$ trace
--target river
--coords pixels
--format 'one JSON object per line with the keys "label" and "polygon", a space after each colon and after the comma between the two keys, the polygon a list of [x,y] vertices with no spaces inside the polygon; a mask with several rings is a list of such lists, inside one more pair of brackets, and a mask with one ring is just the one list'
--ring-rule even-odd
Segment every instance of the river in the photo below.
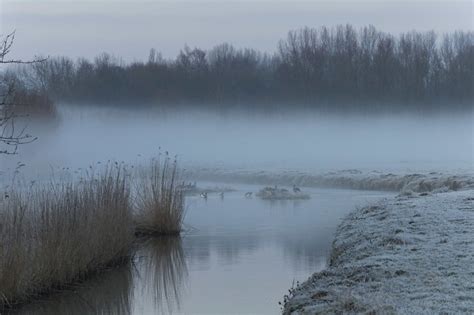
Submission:
{"label": "river", "polygon": [[[308,200],[274,201],[262,200],[256,197],[245,199],[244,192],[256,192],[261,186],[228,184],[235,191],[225,193],[223,197],[210,193],[207,200],[197,196],[186,197],[187,212],[185,223],[185,231],[181,237],[170,237],[145,240],[138,245],[133,264],[109,271],[82,284],[70,291],[52,295],[48,299],[35,302],[19,310],[19,314],[154,314],[161,313],[212,314],[235,313],[274,314],[280,311],[279,302],[296,281],[305,281],[312,273],[325,267],[334,233],[342,217],[354,208],[393,195],[385,192],[326,189],[302,189],[312,197]],[[215,187],[214,183],[197,183],[203,187]]]}

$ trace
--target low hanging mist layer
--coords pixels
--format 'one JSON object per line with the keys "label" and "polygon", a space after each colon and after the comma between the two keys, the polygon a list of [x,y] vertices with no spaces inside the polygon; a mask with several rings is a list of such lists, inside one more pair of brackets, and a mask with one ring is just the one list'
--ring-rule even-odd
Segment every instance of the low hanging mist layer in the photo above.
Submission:
{"label": "low hanging mist layer", "polygon": [[409,170],[413,171],[455,169],[473,169],[473,113],[465,115],[441,115],[424,116],[412,114],[400,115],[324,115],[312,111],[267,115],[244,111],[221,114],[210,112],[188,110],[165,112],[144,110],[114,109],[105,107],[59,106],[59,121],[56,125],[35,123],[29,125],[29,131],[40,138],[32,144],[20,147],[19,154],[14,160],[3,156],[3,165],[11,163],[10,167],[15,167],[17,160],[26,163],[25,171],[46,171],[58,167],[86,167],[90,164],[110,159],[131,162],[156,155],[160,148],[178,156],[182,166],[219,167],[230,169],[240,168],[265,169],[336,170],[352,168],[384,171]]}

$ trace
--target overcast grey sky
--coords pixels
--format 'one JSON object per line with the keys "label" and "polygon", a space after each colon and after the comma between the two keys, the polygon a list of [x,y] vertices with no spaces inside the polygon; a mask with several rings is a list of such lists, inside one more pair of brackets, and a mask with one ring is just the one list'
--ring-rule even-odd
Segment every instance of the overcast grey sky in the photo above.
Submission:
{"label": "overcast grey sky", "polygon": [[89,58],[105,51],[121,57],[128,61],[147,58],[149,49],[155,47],[166,57],[174,57],[185,44],[206,48],[226,41],[241,47],[251,47],[267,51],[274,51],[279,39],[284,38],[289,30],[306,26],[315,27],[349,23],[357,27],[372,24],[381,30],[396,33],[413,30],[434,30],[441,33],[458,29],[473,30],[473,1],[429,1],[425,0],[403,1],[271,1],[175,1],[81,1],[60,0],[54,1],[10,1],[0,0],[0,33],[4,34],[16,28],[17,36],[13,53],[15,57],[29,58],[36,54],[47,55],[65,55],[73,57],[84,56]]}

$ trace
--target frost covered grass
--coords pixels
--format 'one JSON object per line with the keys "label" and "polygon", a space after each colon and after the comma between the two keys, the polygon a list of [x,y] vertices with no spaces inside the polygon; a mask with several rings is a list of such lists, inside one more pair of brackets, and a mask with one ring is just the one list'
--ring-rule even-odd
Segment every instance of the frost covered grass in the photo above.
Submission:
{"label": "frost covered grass", "polygon": [[349,215],[338,228],[329,261],[327,269],[314,275],[289,293],[284,300],[284,314],[316,314],[351,313],[414,314],[471,313],[474,308],[474,242],[474,196],[471,190],[436,194],[425,194],[415,197],[403,194],[394,199],[384,201],[379,204],[358,209]]}
{"label": "frost covered grass", "polygon": [[136,191],[136,233],[143,235],[150,235],[157,234],[161,235],[168,234],[179,234],[183,223],[185,212],[183,191],[178,186],[177,169],[177,165],[176,161],[171,162],[167,157],[162,164],[159,160],[153,160],[149,168],[140,170],[139,182]]}
{"label": "frost covered grass", "polygon": [[0,200],[0,310],[13,307],[45,294],[67,288],[72,284],[83,280],[93,274],[123,263],[129,262],[136,233],[157,234],[176,234],[180,232],[184,214],[184,202],[182,192],[176,189],[177,164],[166,156],[163,162],[154,160],[144,176],[135,177],[138,173],[128,171],[126,167],[118,163],[110,163],[100,172],[94,172],[90,168],[84,177],[76,180],[66,177],[58,182],[39,183],[28,185],[15,184],[2,193]]}
{"label": "frost covered grass", "polygon": [[453,191],[470,188],[474,188],[474,174],[445,174],[437,172],[417,173],[401,173],[397,174],[374,171],[368,172],[357,170],[345,170],[329,172],[320,174],[297,171],[266,171],[244,170],[204,169],[197,169],[193,170],[188,170],[186,175],[191,178],[229,182],[235,181],[252,184],[275,185],[290,185],[294,184],[304,187],[335,188],[366,190],[391,191],[433,192]]}

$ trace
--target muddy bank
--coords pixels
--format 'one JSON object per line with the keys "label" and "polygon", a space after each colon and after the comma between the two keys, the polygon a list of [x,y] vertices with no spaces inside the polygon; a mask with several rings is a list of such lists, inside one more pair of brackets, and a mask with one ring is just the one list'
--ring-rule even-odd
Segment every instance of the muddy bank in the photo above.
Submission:
{"label": "muddy bank", "polygon": [[458,192],[401,196],[383,201],[378,204],[356,210],[343,220],[337,231],[327,269],[312,276],[305,282],[291,290],[284,300],[284,314],[298,314],[367,313],[365,312],[406,314],[461,313],[471,313],[474,308],[474,239],[474,190]]}

